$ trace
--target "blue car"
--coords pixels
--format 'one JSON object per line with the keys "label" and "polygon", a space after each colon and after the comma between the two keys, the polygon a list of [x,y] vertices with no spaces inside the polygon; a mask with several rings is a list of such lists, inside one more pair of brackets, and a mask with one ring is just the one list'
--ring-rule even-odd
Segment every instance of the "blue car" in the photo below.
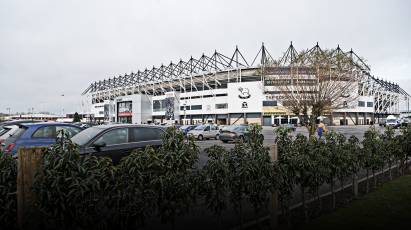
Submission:
{"label": "blue car", "polygon": [[18,148],[25,147],[29,147],[48,146],[54,144],[57,138],[57,134],[60,130],[64,130],[71,137],[75,135],[84,129],[75,125],[65,123],[49,122],[44,122],[40,123],[34,123],[20,124],[18,129],[11,137],[7,139],[6,143],[4,143],[5,151],[6,153],[10,153],[16,156]]}

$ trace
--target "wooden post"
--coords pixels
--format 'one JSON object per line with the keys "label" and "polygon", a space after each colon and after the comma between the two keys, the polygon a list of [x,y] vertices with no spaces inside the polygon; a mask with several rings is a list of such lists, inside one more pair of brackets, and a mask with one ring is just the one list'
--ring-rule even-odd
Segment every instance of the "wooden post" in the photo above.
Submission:
{"label": "wooden post", "polygon": [[[276,191],[271,195],[270,212],[270,225],[271,229],[276,229],[278,226],[278,192]],[[274,144],[270,146],[270,155],[271,159],[273,162],[277,161],[278,157],[278,149],[276,144]]]}
{"label": "wooden post", "polygon": [[47,149],[43,147],[37,147],[33,148],[22,148],[18,149],[18,164],[17,187],[17,218],[18,226],[21,230],[29,226],[30,229],[35,229],[39,226],[35,224],[39,222],[39,214],[38,210],[35,205],[36,198],[32,188],[34,181],[35,176],[38,170],[42,163],[42,158],[44,151]]}

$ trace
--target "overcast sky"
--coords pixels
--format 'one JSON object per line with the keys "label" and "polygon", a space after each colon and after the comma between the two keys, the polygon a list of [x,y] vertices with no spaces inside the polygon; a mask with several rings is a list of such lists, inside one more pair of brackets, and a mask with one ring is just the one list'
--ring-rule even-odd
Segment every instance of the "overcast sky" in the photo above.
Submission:
{"label": "overcast sky", "polygon": [[263,41],[273,57],[280,57],[291,41],[298,50],[310,48],[318,41],[322,48],[335,48],[339,43],[342,48],[347,50],[351,48],[361,56],[365,57],[372,70],[372,74],[397,83],[411,94],[411,1],[371,1],[294,1],[268,1],[179,0],[112,1],[94,0],[0,0],[0,112],[6,112],[6,108],[10,107],[12,112],[27,112],[30,107],[36,111],[47,110],[55,113],[81,111],[80,94],[94,81],[164,64],[193,56],[198,57],[203,53],[210,54],[216,49],[226,55],[231,55],[236,44],[250,62],[255,55]]}

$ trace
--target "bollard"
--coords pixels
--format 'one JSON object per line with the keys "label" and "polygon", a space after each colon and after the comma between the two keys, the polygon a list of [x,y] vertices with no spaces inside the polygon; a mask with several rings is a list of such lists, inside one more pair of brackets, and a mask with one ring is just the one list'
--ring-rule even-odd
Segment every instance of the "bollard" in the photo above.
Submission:
{"label": "bollard", "polygon": [[[270,225],[271,229],[276,229],[278,226],[278,192],[276,191],[271,195],[270,210]],[[270,155],[272,162],[273,162],[277,161],[278,157],[278,149],[276,144],[270,146]]]}
{"label": "bollard", "polygon": [[18,149],[18,164],[17,187],[17,223],[19,228],[23,229],[27,228],[34,229],[38,228],[38,224],[39,218],[38,219],[39,212],[35,205],[36,199],[34,192],[32,190],[33,185],[35,176],[38,170],[42,163],[42,158],[44,151],[47,149],[43,147],[35,147],[33,148],[22,148]]}

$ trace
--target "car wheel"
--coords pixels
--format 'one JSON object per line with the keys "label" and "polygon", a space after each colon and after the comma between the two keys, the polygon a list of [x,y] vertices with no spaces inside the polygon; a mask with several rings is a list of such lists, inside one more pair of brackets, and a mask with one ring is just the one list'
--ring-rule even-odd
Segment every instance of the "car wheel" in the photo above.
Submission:
{"label": "car wheel", "polygon": [[204,139],[202,135],[198,135],[198,139],[197,137],[198,140],[203,140]]}
{"label": "car wheel", "polygon": [[215,137],[215,140],[219,140],[219,135],[218,133]]}
{"label": "car wheel", "polygon": [[223,143],[228,143],[228,140],[222,140]]}

